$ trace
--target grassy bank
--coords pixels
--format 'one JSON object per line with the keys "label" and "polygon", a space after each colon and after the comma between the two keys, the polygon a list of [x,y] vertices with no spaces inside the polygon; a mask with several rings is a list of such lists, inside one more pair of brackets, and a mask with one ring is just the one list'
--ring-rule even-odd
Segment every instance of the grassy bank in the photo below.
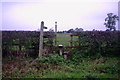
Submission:
{"label": "grassy bank", "polygon": [[60,56],[57,54],[52,54],[48,57],[44,57],[41,59],[33,59],[29,58],[19,59],[14,59],[16,58],[9,60],[9,59],[6,61],[3,60],[3,78],[114,78],[118,79],[120,75],[119,74],[120,69],[119,67],[120,59],[116,57],[101,57],[97,59],[87,58],[82,58],[77,61],[68,60],[64,60],[62,56]]}

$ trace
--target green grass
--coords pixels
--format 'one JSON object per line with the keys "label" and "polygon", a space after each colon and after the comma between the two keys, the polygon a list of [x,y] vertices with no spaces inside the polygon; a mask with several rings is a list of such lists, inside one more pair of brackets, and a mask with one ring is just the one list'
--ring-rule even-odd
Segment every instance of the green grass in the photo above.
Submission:
{"label": "green grass", "polygon": [[[101,63],[101,61],[102,60],[98,59],[96,60],[84,60],[77,65],[69,64],[67,64],[63,65],[60,69],[55,68],[57,69],[51,69],[53,70],[48,73],[47,74],[46,72],[44,77],[46,78],[50,77],[51,78],[84,78],[88,77],[97,78],[118,78],[118,76],[117,71],[114,70],[113,69],[116,69],[115,68],[111,66],[115,64],[111,62],[113,61],[113,60],[117,60],[115,62],[117,63],[118,60],[117,59],[113,59],[112,61],[111,60],[107,60],[105,63]],[[107,67],[111,68],[111,70],[110,68],[108,72],[105,67]],[[112,72],[114,73],[108,73],[112,70],[114,71]],[[106,72],[101,72],[99,71],[103,70]],[[97,63],[97,60],[100,62],[100,63]],[[112,58],[108,58],[106,59],[110,59]],[[120,67],[115,67],[118,68]],[[100,69],[95,69],[98,68]]]}
{"label": "green grass", "polygon": [[[57,45],[61,44],[65,46],[70,46],[70,42],[66,42],[66,41],[70,41],[70,34],[72,33],[58,33],[57,36],[57,42],[58,40]],[[77,36],[73,36],[73,41],[77,41],[78,41],[78,37]],[[76,45],[76,42],[73,42],[73,45]],[[65,42],[64,43],[64,41],[65,41]],[[78,43],[79,42],[77,42],[77,43]]]}
{"label": "green grass", "polygon": [[67,61],[62,58],[62,56],[59,56],[54,54],[49,57],[44,58],[40,59],[35,59],[37,60],[27,58],[25,61],[25,59],[19,60],[12,60],[11,62],[9,61],[7,65],[5,61],[5,65],[3,62],[3,77],[9,77],[26,78],[117,78],[117,80],[119,76],[118,74],[120,70],[119,65],[120,59],[115,57],[110,57],[104,58],[106,57],[101,57],[97,59],[94,59],[82,58],[81,61],[77,62],[75,62],[71,60],[67,60]]}

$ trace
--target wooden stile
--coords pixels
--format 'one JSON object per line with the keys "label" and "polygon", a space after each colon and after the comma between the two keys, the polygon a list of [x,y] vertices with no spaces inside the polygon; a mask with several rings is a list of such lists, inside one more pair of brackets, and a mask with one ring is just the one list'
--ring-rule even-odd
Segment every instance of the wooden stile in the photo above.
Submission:
{"label": "wooden stile", "polygon": [[39,53],[38,57],[41,58],[42,57],[43,49],[43,34],[44,22],[42,20],[41,25],[40,33],[39,46]]}

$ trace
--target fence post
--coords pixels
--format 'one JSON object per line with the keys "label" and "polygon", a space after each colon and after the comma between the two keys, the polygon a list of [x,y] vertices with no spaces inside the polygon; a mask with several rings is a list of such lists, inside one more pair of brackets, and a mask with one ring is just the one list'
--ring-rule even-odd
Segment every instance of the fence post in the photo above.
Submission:
{"label": "fence post", "polygon": [[[22,49],[22,39],[20,37],[18,40],[17,48],[18,47],[17,51],[21,51]],[[14,46],[16,44],[11,44]],[[13,42],[12,41],[12,43],[13,43]]]}
{"label": "fence post", "polygon": [[43,34],[44,22],[42,20],[41,25],[40,33],[39,46],[39,56],[37,57],[41,58],[42,57],[43,49]]}
{"label": "fence post", "polygon": [[70,41],[70,46],[72,47],[73,46],[72,43],[72,38],[73,36],[71,34]]}
{"label": "fence post", "polygon": [[55,47],[57,44],[57,22],[55,22],[55,36],[56,34],[55,39]]}
{"label": "fence post", "polygon": [[78,36],[78,41],[80,47],[80,36]]}

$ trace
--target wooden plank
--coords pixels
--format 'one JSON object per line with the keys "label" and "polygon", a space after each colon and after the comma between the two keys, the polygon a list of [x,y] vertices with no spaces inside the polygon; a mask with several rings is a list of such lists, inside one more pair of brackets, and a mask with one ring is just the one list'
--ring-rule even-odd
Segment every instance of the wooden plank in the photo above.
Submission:
{"label": "wooden plank", "polygon": [[88,48],[90,46],[65,46],[65,48]]}
{"label": "wooden plank", "polygon": [[[90,47],[88,46],[64,46],[64,48],[79,48],[84,49]],[[58,46],[53,46],[54,49],[58,48]]]}
{"label": "wooden plank", "polygon": [[57,42],[77,42],[79,41],[75,41],[65,40],[57,40]]}

